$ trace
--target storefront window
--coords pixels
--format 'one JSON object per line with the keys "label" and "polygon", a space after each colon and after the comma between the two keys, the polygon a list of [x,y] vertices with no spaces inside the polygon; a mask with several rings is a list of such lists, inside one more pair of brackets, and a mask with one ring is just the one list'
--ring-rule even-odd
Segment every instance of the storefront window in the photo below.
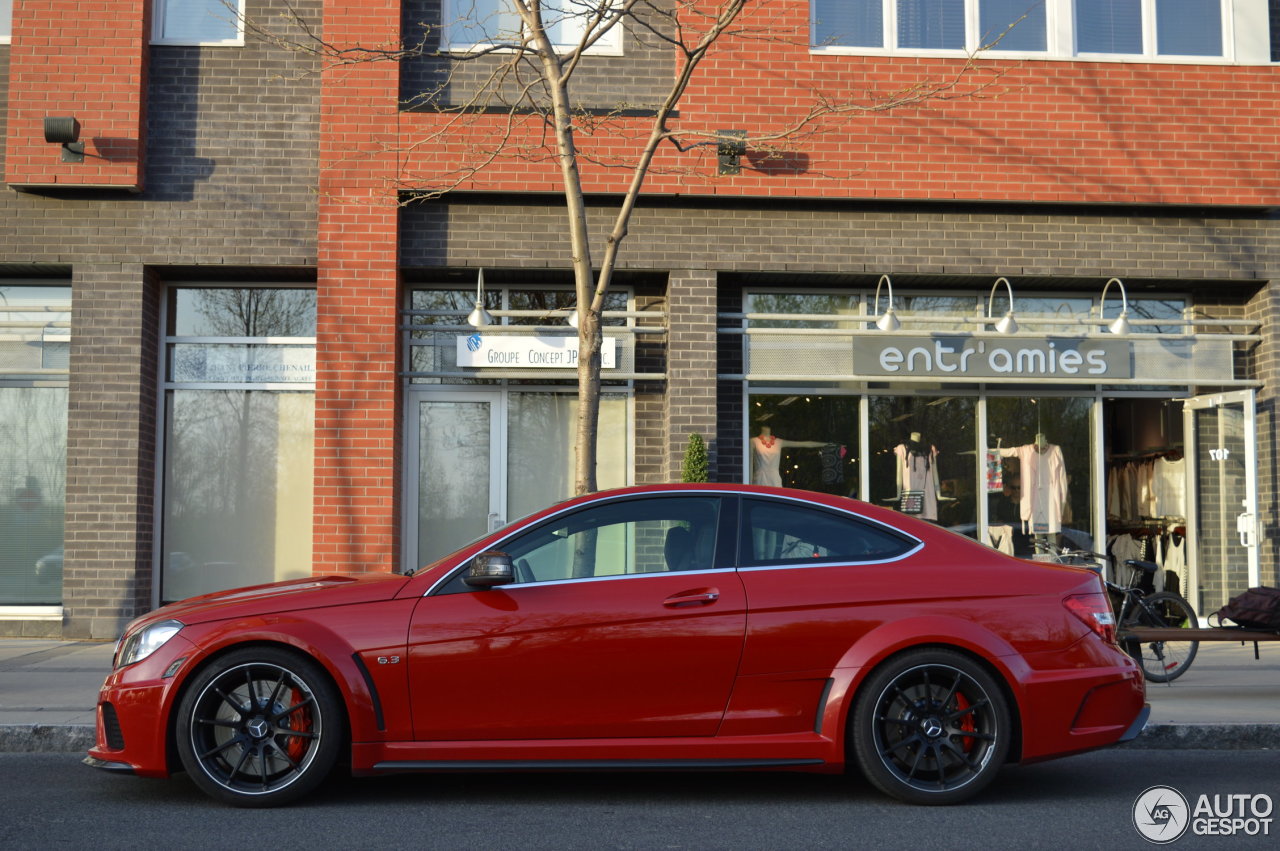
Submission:
{"label": "storefront window", "polygon": [[62,599],[67,430],[67,381],[71,288],[63,286],[0,284],[0,606],[59,605]]}
{"label": "storefront window", "polygon": [[817,394],[790,393],[775,395],[752,395],[751,404],[750,474],[752,483],[796,488],[856,497],[858,493],[859,398],[855,396],[826,396]]}
{"label": "storefront window", "polygon": [[169,601],[227,588],[309,576],[311,571],[313,445],[314,441],[314,397],[309,392],[189,390],[170,393],[166,447],[163,597]]}
{"label": "storefront window", "polygon": [[1094,452],[1090,414],[1095,401],[1088,398],[1022,396],[989,398],[987,402],[987,473],[984,484],[987,495],[989,532],[995,545],[1022,557],[1034,555],[1036,542],[1093,550],[1090,507],[1096,492],[1092,477]]}
{"label": "storefront window", "polygon": [[165,602],[228,588],[311,575],[313,497],[315,294],[312,290],[283,288],[182,288],[170,292],[166,344],[166,388],[161,595]]}
{"label": "storefront window", "polygon": [[57,604],[61,602],[66,468],[67,392],[65,388],[0,386],[0,523],[0,605]]}
{"label": "storefront window", "polygon": [[976,464],[976,401],[970,397],[905,396],[873,396],[869,398],[869,424],[870,502],[951,528],[963,534],[975,536],[977,527]]}

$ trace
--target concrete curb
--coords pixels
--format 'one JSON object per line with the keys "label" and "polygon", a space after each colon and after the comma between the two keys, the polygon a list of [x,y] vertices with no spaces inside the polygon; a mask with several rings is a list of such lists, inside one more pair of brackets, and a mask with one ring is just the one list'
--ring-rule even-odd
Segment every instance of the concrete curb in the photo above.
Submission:
{"label": "concrete curb", "polygon": [[[1120,747],[1131,749],[1171,750],[1184,749],[1236,750],[1280,750],[1280,724],[1164,724],[1148,726],[1138,738]],[[95,729],[88,725],[38,725],[0,725],[0,753],[66,753],[87,751],[95,742]]]}
{"label": "concrete curb", "polygon": [[95,728],[88,725],[0,725],[0,752],[39,753],[86,752],[95,742]]}

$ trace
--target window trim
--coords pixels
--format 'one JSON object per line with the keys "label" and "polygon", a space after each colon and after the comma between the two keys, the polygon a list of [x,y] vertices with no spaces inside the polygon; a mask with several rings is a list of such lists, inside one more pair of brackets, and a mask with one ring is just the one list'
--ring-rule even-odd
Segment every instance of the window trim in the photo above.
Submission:
{"label": "window trim", "polygon": [[622,495],[568,505],[543,517],[534,524],[521,527],[491,542],[480,550],[474,547],[489,536],[468,544],[445,557],[469,550],[476,550],[445,571],[421,596],[426,597],[453,594],[446,587],[463,573],[478,554],[494,550],[502,550],[507,542],[542,529],[551,524],[561,522],[565,514],[628,502],[691,497],[714,498],[719,500],[713,555],[713,567],[694,570],[612,574],[599,576],[541,580],[530,583],[510,583],[499,587],[504,589],[533,587],[643,577],[668,577],[719,573],[736,570],[736,558],[729,560],[723,553],[736,554],[737,540],[726,527],[726,519],[740,510],[740,500],[735,504],[731,498],[741,496],[738,491],[711,489],[675,490],[665,494],[654,492]]}
{"label": "window trim", "polygon": [[165,20],[170,0],[157,0],[152,7],[152,28],[150,44],[154,45],[183,46],[242,47],[245,43],[243,19],[246,13],[246,0],[226,0],[235,3],[237,19],[235,23],[237,35],[231,39],[209,40],[195,40],[183,38],[167,38],[163,37]]}
{"label": "window trim", "polygon": [[[444,53],[464,55],[490,51],[497,53],[514,53],[514,48],[494,48],[492,42],[456,43],[449,41],[450,28],[445,22],[462,18],[462,13],[454,11],[455,6],[461,5],[465,6],[474,5],[475,0],[441,0],[441,13],[440,50]],[[583,53],[588,56],[624,56],[625,29],[624,22],[621,18],[597,43]],[[567,54],[576,49],[578,42],[571,43],[552,43],[558,54]]]}
{"label": "window trim", "polygon": [[1032,60],[1115,63],[1233,65],[1271,65],[1267,0],[1220,0],[1222,32],[1222,54],[1209,56],[1156,53],[1156,0],[1141,0],[1143,27],[1143,54],[1080,53],[1076,50],[1075,0],[1044,0],[1046,11],[1046,47],[1045,51],[977,50],[980,27],[979,0],[965,0],[966,49],[933,49],[899,48],[896,44],[897,0],[881,0],[884,6],[884,44],[896,46],[861,47],[816,44],[817,4],[825,0],[809,0],[809,53],[818,56],[973,57],[986,60]]}

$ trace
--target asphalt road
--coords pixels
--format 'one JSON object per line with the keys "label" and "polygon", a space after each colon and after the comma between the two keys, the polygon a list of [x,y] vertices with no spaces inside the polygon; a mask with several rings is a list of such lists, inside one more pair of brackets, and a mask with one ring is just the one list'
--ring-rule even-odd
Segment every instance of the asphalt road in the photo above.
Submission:
{"label": "asphalt road", "polygon": [[1167,847],[1174,849],[1276,848],[1280,830],[1280,754],[1266,751],[1132,751],[1112,750],[1031,766],[1008,768],[977,801],[950,808],[915,808],[888,800],[856,778],[778,774],[412,775],[357,780],[335,779],[309,802],[277,810],[236,810],[206,799],[184,776],[163,782],[110,775],[80,765],[78,755],[0,753],[0,848],[308,849],[730,849],[872,848],[877,849],[1141,849],[1155,847],[1140,836],[1132,823],[1134,802],[1149,786],[1171,785],[1195,804],[1199,795],[1266,794],[1273,805],[1269,836],[1196,836],[1190,831]]}

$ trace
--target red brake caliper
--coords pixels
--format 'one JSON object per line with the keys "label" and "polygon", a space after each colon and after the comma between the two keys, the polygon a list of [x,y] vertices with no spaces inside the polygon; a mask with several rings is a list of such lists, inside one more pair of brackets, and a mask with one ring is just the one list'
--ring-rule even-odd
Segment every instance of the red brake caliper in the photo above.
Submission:
{"label": "red brake caliper", "polygon": [[[287,719],[290,729],[301,732],[310,731],[312,726],[312,719],[309,707],[302,707],[289,715]],[[291,759],[295,762],[300,761],[307,748],[308,740],[298,736],[289,736],[286,751]],[[302,702],[303,697],[299,689],[291,689],[289,693],[290,706],[295,706]]]}

